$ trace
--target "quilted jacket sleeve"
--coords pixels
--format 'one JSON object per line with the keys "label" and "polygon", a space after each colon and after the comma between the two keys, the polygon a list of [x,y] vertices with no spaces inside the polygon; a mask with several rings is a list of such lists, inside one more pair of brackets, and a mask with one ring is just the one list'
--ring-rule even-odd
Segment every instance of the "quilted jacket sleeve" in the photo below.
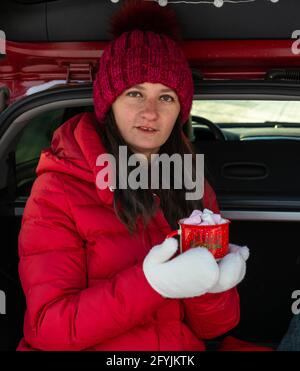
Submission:
{"label": "quilted jacket sleeve", "polygon": [[199,297],[191,298],[183,300],[184,314],[185,321],[194,333],[201,339],[208,339],[220,336],[233,328],[238,324],[240,317],[240,312],[239,297],[236,287],[225,292],[210,294],[212,293],[205,294]]}
{"label": "quilted jacket sleeve", "polygon": [[35,182],[23,216],[21,230],[19,236],[19,273],[21,282],[26,298],[27,308],[24,335],[25,340],[31,347],[42,350],[81,350],[116,336],[141,323],[167,300],[154,291],[148,283],[143,273],[142,265],[138,264],[110,279],[104,280],[95,287],[87,287],[86,254],[83,241],[78,234],[70,214],[61,179],[53,173],[45,173],[38,177]]}

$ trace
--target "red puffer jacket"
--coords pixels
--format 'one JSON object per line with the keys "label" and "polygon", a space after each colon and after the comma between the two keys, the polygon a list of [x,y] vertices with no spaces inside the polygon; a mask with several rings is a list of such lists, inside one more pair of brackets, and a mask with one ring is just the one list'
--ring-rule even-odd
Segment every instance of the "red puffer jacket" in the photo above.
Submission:
{"label": "red puffer jacket", "polygon": [[[75,116],[56,130],[50,148],[43,151],[37,169],[37,177],[25,209],[19,239],[19,273],[27,304],[24,327],[24,338],[19,345],[18,350],[34,349],[45,350],[205,350],[202,338],[206,339],[218,336],[233,328],[239,322],[239,298],[235,288],[220,294],[206,294],[199,297],[181,300],[163,298],[148,283],[143,273],[142,263],[151,247],[162,242],[171,229],[160,209],[145,230],[142,225],[138,225],[138,232],[132,237],[114,214],[112,203],[114,194],[108,189],[100,191],[95,182],[97,173],[96,158],[105,151],[97,133],[93,114],[86,113]],[[217,211],[216,198],[210,186],[205,184],[204,206]]]}

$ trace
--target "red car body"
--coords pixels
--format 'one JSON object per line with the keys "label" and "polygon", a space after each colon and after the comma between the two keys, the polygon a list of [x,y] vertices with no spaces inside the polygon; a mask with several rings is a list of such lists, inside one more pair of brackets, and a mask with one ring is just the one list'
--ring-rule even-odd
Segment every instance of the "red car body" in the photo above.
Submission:
{"label": "red car body", "polygon": [[[0,86],[6,86],[9,90],[9,104],[24,96],[29,88],[53,80],[63,80],[67,83],[86,82],[92,82],[102,52],[108,42],[71,42],[25,43],[7,41],[6,50],[7,56],[0,64]],[[182,46],[185,54],[192,68],[200,73],[204,79],[217,79],[240,80],[264,79],[268,71],[283,67],[294,68],[300,65],[300,55],[293,54],[292,47],[296,40],[211,40],[183,41]]]}

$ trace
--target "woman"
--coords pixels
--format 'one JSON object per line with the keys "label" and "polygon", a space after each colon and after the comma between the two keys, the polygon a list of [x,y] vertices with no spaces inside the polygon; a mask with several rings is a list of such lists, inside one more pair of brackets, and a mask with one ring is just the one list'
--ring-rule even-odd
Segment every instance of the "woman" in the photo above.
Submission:
{"label": "woman", "polygon": [[[239,298],[235,287],[244,277],[247,251],[237,247],[219,265],[207,249],[198,247],[176,256],[177,240],[164,238],[176,225],[176,220],[189,215],[192,210],[204,207],[218,211],[215,195],[206,181],[203,200],[185,201],[185,189],[151,189],[121,189],[118,156],[120,146],[125,146],[129,154],[145,155],[151,165],[151,154],[191,153],[190,147],[182,131],[183,125],[188,121],[193,97],[193,85],[191,73],[182,52],[170,35],[147,30],[135,28],[132,21],[125,33],[123,19],[139,20],[146,28],[146,19],[156,19],[158,25],[165,24],[168,32],[173,19],[168,10],[160,8],[155,2],[127,2],[114,19],[119,33],[102,54],[94,88],[95,114],[86,113],[75,116],[56,130],[50,148],[43,151],[37,169],[37,177],[25,209],[19,238],[20,276],[27,303],[24,327],[24,338],[17,349],[61,350],[205,350],[203,339],[219,336],[234,327],[239,322]],[[104,166],[99,164],[99,155],[112,154],[117,161],[116,182],[115,186],[99,187],[97,180]]]}

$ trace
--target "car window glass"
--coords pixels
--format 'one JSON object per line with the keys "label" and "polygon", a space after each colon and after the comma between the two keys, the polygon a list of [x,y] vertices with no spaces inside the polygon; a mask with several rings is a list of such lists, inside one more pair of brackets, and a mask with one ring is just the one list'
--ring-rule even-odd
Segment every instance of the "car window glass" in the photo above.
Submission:
{"label": "car window glass", "polygon": [[16,164],[18,165],[39,158],[42,149],[50,146],[51,139],[54,132],[56,128],[60,126],[62,122],[65,109],[56,109],[58,110],[49,111],[40,115],[33,119],[31,121],[25,128],[23,131],[16,147]]}
{"label": "car window glass", "polygon": [[52,138],[55,130],[70,118],[82,112],[93,112],[93,106],[76,107],[69,107],[48,111],[32,119],[25,127],[20,135],[15,152],[16,169],[17,191],[18,197],[28,197],[33,183],[36,177],[36,169],[40,156],[42,150],[46,148],[50,147]]}
{"label": "car window glass", "polygon": [[300,125],[300,101],[288,101],[252,100],[198,100],[193,102],[192,115],[199,115],[218,124],[230,124],[257,123],[275,122],[276,123],[296,123]]}

